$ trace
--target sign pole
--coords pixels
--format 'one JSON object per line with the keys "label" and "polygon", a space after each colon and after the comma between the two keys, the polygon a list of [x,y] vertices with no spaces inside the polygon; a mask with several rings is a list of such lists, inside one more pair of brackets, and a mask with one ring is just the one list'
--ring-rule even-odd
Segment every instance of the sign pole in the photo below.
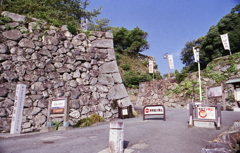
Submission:
{"label": "sign pole", "polygon": [[168,78],[170,78],[170,68],[169,64],[168,53],[167,53],[165,54],[164,54],[163,58],[166,59],[167,59],[168,71]]}
{"label": "sign pole", "polygon": [[198,67],[199,81],[199,90],[200,98],[200,102],[202,102],[202,93],[201,82],[200,69],[200,64],[198,60]]}

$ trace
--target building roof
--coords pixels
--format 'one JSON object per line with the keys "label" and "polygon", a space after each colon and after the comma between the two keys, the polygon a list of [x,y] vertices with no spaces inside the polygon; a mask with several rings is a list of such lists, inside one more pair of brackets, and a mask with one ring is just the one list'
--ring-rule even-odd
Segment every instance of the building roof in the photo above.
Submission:
{"label": "building roof", "polygon": [[231,78],[225,83],[227,84],[231,84],[240,83],[240,77],[235,77],[237,78]]}

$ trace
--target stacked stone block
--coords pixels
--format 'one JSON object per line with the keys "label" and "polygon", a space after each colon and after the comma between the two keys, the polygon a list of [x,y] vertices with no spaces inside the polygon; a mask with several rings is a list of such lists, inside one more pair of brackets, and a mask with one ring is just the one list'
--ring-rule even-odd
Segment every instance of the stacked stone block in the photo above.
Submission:
{"label": "stacked stone block", "polygon": [[[59,28],[51,26],[47,26],[45,22],[32,18],[32,22],[26,23],[25,16],[3,11],[2,15],[13,19],[10,23],[0,26],[0,118],[0,132],[10,132],[11,116],[14,103],[16,85],[20,83],[27,85],[26,98],[24,106],[22,132],[30,132],[38,130],[45,125],[47,120],[48,104],[53,97],[69,96],[70,100],[70,124],[73,125],[80,119],[87,117],[94,113],[104,117],[107,121],[118,116],[118,112],[116,107],[119,103],[125,106],[131,105],[128,95],[124,86],[117,66],[113,45],[113,35],[109,32],[100,32],[80,33],[73,35],[68,31],[66,25]],[[62,118],[54,118],[53,121],[62,121]],[[10,31],[6,29],[7,25],[12,26]]]}

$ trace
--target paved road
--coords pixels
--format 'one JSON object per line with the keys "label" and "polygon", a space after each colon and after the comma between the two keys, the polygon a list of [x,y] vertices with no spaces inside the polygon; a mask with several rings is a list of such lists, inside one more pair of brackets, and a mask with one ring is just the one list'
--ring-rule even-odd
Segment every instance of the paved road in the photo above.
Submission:
{"label": "paved road", "polygon": [[[188,128],[189,109],[180,109],[166,108],[166,121],[162,121],[161,116],[148,116],[145,121],[142,120],[142,116],[136,118],[126,119],[118,119],[118,121],[124,122],[124,146],[125,148],[124,153],[200,153],[201,149],[206,145],[208,141],[212,140],[218,136],[222,132],[227,130],[236,120],[240,120],[240,112],[224,111],[222,113],[222,120],[223,122],[221,130],[217,130],[213,128],[202,128],[196,127]],[[0,153],[108,153],[109,133],[109,123],[101,123],[97,125],[85,128],[77,128],[70,130],[28,134],[22,134],[18,136],[7,134],[0,134]]]}

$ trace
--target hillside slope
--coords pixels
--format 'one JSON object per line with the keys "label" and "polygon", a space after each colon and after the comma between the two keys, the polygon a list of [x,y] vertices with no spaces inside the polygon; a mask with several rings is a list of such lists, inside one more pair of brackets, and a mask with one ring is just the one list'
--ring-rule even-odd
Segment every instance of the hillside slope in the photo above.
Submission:
{"label": "hillside slope", "polygon": [[[137,101],[137,105],[145,105],[162,104],[168,107],[173,107],[182,108],[187,106],[187,104],[193,101],[199,101],[199,92],[198,71],[193,73],[189,73],[185,80],[178,84],[175,78],[167,79],[156,80],[151,82],[145,82],[140,84],[139,89],[139,93]],[[227,108],[233,105],[234,98],[233,94],[234,92],[233,85],[224,83],[230,78],[233,77],[240,77],[240,53],[236,53],[231,55],[218,58],[213,61],[207,65],[207,68],[201,71],[202,94],[203,98],[203,102],[208,102],[213,104],[221,102],[222,104],[223,100],[222,98],[206,98],[206,88],[220,86],[223,84],[225,97],[227,102]]]}
{"label": "hillside slope", "polygon": [[154,79],[159,79],[161,78],[160,74],[157,70],[157,66],[155,63],[154,68],[154,74],[150,74],[148,69],[148,65],[149,59],[151,57],[142,54],[131,52],[133,53],[123,53],[115,52],[119,69],[124,85],[129,88],[138,88],[138,86],[140,82],[151,81],[153,78],[154,76]]}

